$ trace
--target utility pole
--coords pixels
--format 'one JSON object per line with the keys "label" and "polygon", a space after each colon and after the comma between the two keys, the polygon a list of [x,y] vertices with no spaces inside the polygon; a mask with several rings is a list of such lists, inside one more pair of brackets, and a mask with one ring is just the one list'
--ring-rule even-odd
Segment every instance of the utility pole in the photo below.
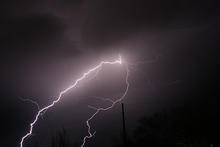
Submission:
{"label": "utility pole", "polygon": [[123,140],[124,146],[127,146],[127,136],[125,122],[125,118],[124,109],[124,105],[122,102],[122,117],[123,131]]}

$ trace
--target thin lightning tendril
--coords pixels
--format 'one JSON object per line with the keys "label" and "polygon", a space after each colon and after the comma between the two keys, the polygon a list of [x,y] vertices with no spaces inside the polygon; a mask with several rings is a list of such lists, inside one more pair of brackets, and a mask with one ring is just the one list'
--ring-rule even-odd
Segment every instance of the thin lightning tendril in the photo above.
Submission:
{"label": "thin lightning tendril", "polygon": [[93,116],[92,114],[91,117],[87,119],[86,123],[88,130],[88,135],[83,138],[83,144],[82,142],[81,147],[85,147],[84,146],[86,142],[86,139],[88,139],[92,138],[95,134],[97,132],[91,133],[91,127],[89,121],[93,119],[100,111],[106,111],[114,107],[115,105],[116,104],[124,99],[124,98],[127,94],[129,87],[128,77],[129,75],[129,70],[127,66],[126,67],[126,87],[125,91],[122,96],[118,99],[114,101],[108,98],[102,100],[105,100],[111,102],[111,105],[109,107],[103,108],[97,108],[93,106],[87,106],[90,108],[96,110],[94,114],[93,112]]}
{"label": "thin lightning tendril", "polygon": [[39,104],[35,101],[33,100],[20,97],[19,98],[19,99],[26,102],[26,101],[31,103],[35,105],[37,108],[39,112],[40,108]]}
{"label": "thin lightning tendril", "polygon": [[[103,65],[108,64],[112,65],[115,64],[122,64],[121,56],[119,56],[119,59],[111,62],[103,61],[98,64],[98,65],[93,68],[92,68],[86,72],[71,85],[59,93],[59,95],[56,100],[55,100],[49,105],[38,110],[38,111],[34,119],[30,124],[30,128],[27,134],[24,135],[21,139],[20,143],[20,147],[23,147],[23,144],[25,140],[28,137],[32,135],[34,125],[36,124],[38,120],[40,115],[44,114],[48,109],[52,107],[57,103],[59,102],[63,95],[73,88],[76,87],[79,82],[86,78],[87,78],[88,75],[93,72],[100,69]],[[121,98],[115,101],[113,101],[111,106],[106,108],[97,108],[96,111],[86,122],[88,129],[88,133],[89,135],[84,137],[83,142],[84,143],[80,146],[83,147],[86,141],[86,139],[91,138],[95,133],[95,131],[92,135],[91,130],[91,128],[89,122],[89,121],[97,115],[99,111],[105,111],[112,108],[115,104],[119,102],[126,96],[128,89],[129,85],[128,80],[128,68],[125,69],[127,69],[126,82],[127,86],[125,91]],[[28,100],[28,101],[33,102],[33,101]]]}

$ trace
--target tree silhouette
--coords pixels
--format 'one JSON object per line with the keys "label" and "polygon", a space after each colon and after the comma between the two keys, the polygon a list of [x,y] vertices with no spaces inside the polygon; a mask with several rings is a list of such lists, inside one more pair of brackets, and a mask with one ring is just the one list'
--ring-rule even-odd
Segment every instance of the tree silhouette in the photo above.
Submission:
{"label": "tree silhouette", "polygon": [[194,111],[195,109],[188,107],[183,107],[174,109],[166,113],[158,113],[152,116],[146,117],[140,119],[139,124],[134,133],[134,146],[138,146],[161,147],[167,147],[165,146],[174,147],[207,147],[214,143],[215,145],[218,141],[218,134],[219,126],[218,128],[219,120],[212,117],[206,116],[196,107],[197,111]]}
{"label": "tree silhouette", "polygon": [[63,129],[56,134],[56,135],[51,138],[51,147],[70,147],[70,144],[69,139],[67,135],[66,131],[63,127]]}
{"label": "tree silhouette", "polygon": [[65,128],[61,128],[63,129],[58,132],[53,136],[52,135],[50,147],[79,147],[79,144],[76,142],[71,143],[67,132]]}

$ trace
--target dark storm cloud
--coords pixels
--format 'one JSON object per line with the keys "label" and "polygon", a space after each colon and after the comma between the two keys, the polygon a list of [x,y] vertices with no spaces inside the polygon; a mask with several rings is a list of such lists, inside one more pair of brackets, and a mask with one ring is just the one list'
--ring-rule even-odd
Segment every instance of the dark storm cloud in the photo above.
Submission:
{"label": "dark storm cloud", "polygon": [[46,62],[46,58],[59,62],[61,58],[67,58],[74,57],[80,53],[80,51],[77,47],[77,42],[73,41],[65,34],[68,30],[68,27],[65,21],[64,21],[58,16],[54,13],[50,12],[45,12],[44,9],[52,7],[48,2],[42,3],[38,2],[22,1],[18,2],[16,1],[1,1],[0,8],[1,6],[0,21],[0,40],[1,52],[0,57],[2,70],[1,75],[1,81],[15,81],[14,73],[17,73],[18,70],[22,70],[22,68],[28,68],[24,65],[32,62],[37,60],[41,62]]}
{"label": "dark storm cloud", "polygon": [[[66,30],[66,26],[60,20],[60,19],[55,16],[47,14],[30,14],[32,15],[18,16],[17,17],[11,16],[6,16],[1,18],[0,30],[1,32],[0,36],[1,52],[1,65],[2,69],[1,76],[2,81],[6,81],[7,82],[11,81],[15,81],[16,77],[13,73],[17,73],[18,70],[22,70],[26,65],[35,61],[42,62],[42,65],[46,60],[46,58],[53,58],[54,61],[59,60],[57,59],[79,54],[79,50],[75,47],[75,42],[72,42],[66,38],[64,34]],[[3,78],[7,76],[9,78]]]}
{"label": "dark storm cloud", "polygon": [[[79,51],[76,47],[76,43],[72,41],[66,36],[65,37],[65,32],[68,31],[68,27],[65,21],[57,15],[68,7],[78,6],[79,1],[72,2],[67,0],[65,1],[55,1],[52,3],[49,1],[30,1],[26,0],[18,1],[10,0],[8,1],[1,1],[0,4],[1,11],[0,16],[0,26],[1,36],[0,34],[1,42],[1,48],[4,52],[9,54],[18,56],[24,54],[52,54],[57,53],[63,55],[78,54]],[[59,7],[60,9],[55,8]],[[63,7],[63,9],[60,8]]]}
{"label": "dark storm cloud", "polygon": [[[39,50],[40,47],[37,45],[40,45],[55,42],[61,38],[63,34],[62,34],[65,28],[64,27],[60,21],[56,17],[47,15],[33,15],[29,16],[25,16],[13,18],[8,18],[2,19],[1,28],[1,40],[4,45],[2,48],[9,51],[10,54],[21,54],[36,53],[35,49],[36,50]],[[51,48],[46,49],[50,51]]]}
{"label": "dark storm cloud", "polygon": [[207,2],[184,0],[170,0],[166,1],[158,0],[147,0],[149,1],[142,0],[132,1],[130,0],[126,1],[124,0],[120,1],[116,0],[110,1],[101,1],[93,1],[89,3],[91,7],[88,16],[83,33],[83,39],[86,44],[93,45],[102,48],[102,46],[112,46],[112,44],[120,42],[122,40],[124,40],[136,32],[140,31],[145,28],[149,30],[154,28],[159,30],[163,29],[167,29],[171,27],[185,27],[193,25],[199,25],[205,23],[208,21],[217,21],[218,12],[217,14],[218,8],[214,1]]}

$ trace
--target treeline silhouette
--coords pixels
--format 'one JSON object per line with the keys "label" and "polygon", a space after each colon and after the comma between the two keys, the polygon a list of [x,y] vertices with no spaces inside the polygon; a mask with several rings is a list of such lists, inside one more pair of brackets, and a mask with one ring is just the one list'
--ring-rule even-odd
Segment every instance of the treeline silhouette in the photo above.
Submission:
{"label": "treeline silhouette", "polygon": [[[207,108],[201,107],[200,108],[192,106],[184,106],[182,107],[174,108],[168,111],[164,111],[154,114],[150,116],[146,116],[140,119],[136,128],[130,136],[129,136],[126,144],[123,143],[122,136],[118,142],[113,142],[108,146],[117,147],[177,147],[209,147],[218,146],[220,127],[219,129],[220,120],[218,115],[214,114],[210,114],[212,112],[207,111]],[[78,147],[81,145],[76,143],[71,145],[69,138],[65,129],[64,128],[56,134],[51,138],[51,143],[50,147]],[[41,147],[37,143],[35,147]],[[206,111],[208,114],[205,114]]]}
{"label": "treeline silhouette", "polygon": [[[219,146],[220,138],[220,128],[219,126],[220,122],[220,118],[217,112],[212,111],[217,109],[208,110],[212,108],[209,108],[204,105],[198,107],[195,105],[188,105],[180,107],[171,109],[171,110],[158,113],[151,116],[145,116],[139,120],[138,125],[134,131],[132,136],[129,141],[129,145],[125,146],[140,147],[198,147],[210,147]],[[122,147],[125,145],[121,144],[122,145],[116,145],[113,147]]]}
{"label": "treeline silhouette", "polygon": [[[61,130],[56,133],[57,134],[52,135],[49,147],[78,147],[80,146],[77,142],[71,143],[69,139],[69,137],[65,128],[62,128]],[[37,142],[34,147],[40,147],[40,144]]]}
{"label": "treeline silhouette", "polygon": [[178,109],[168,113],[159,113],[154,115],[150,117],[144,117],[139,121],[139,125],[136,129],[134,133],[134,146],[138,146],[161,147],[167,147],[165,146],[174,147],[206,147],[216,145],[219,140],[219,129],[218,124],[220,123],[219,119],[214,118],[212,117],[204,118],[203,114],[199,112],[190,111],[185,109]]}

